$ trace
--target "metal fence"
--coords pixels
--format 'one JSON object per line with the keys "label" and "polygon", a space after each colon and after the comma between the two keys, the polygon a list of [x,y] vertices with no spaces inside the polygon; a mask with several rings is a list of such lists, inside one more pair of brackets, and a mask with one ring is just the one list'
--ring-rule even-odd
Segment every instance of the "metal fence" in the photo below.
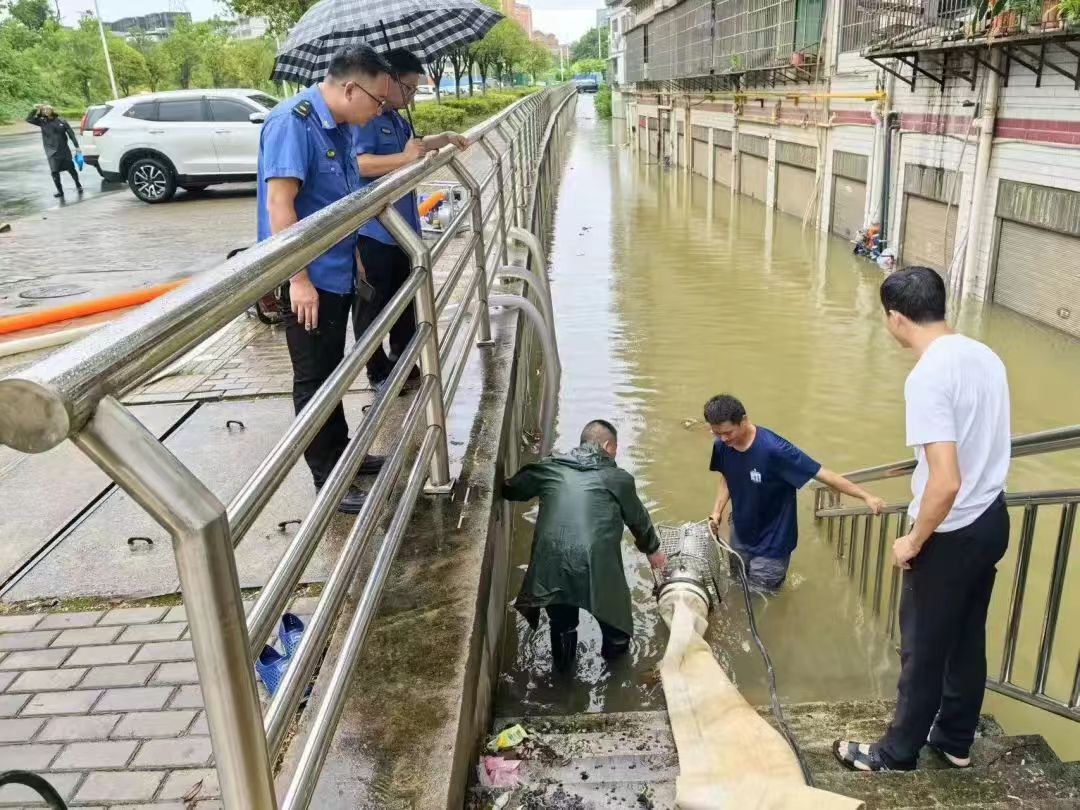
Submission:
{"label": "metal fence", "polygon": [[[431,160],[409,166],[303,220],[176,290],[0,382],[0,442],[25,452],[43,452],[69,438],[171,533],[204,698],[224,806],[230,810],[272,810],[278,806],[271,774],[317,666],[326,685],[280,807],[295,810],[309,806],[388,573],[421,490],[449,491],[450,479],[445,418],[474,345],[490,343],[489,305],[518,307],[539,330],[545,350],[544,439],[549,443],[558,361],[551,336],[551,313],[542,249],[532,230],[535,211],[550,203],[556,151],[548,146],[560,137],[564,109],[576,96],[566,85],[529,96],[466,133],[491,168],[481,180],[468,170],[464,154],[449,146]],[[119,400],[122,393],[228,324],[260,296],[282,284],[312,260],[377,217],[412,258],[413,272],[226,508]],[[415,304],[418,328],[388,380],[388,389],[375,400],[246,618],[233,551],[403,310]],[[253,661],[288,602],[331,519],[417,361],[424,379],[401,424],[394,426],[395,441],[340,552],[294,659],[263,718],[254,681]],[[391,204],[440,170],[449,170],[471,192],[469,202],[434,245],[426,245]],[[404,472],[405,481],[336,660],[320,662],[367,548]],[[470,242],[437,292],[432,269],[464,225],[471,226]],[[489,284],[499,275],[526,280],[536,294],[533,300],[504,294],[488,297]],[[532,270],[507,267],[507,244],[514,240],[528,247]]]}
{"label": "metal fence", "polygon": [[973,33],[971,26],[976,6],[968,0],[845,0],[841,0],[841,23],[840,52],[859,51],[917,41],[951,39]]}
{"label": "metal fence", "polygon": [[[1007,618],[1000,638],[1001,662],[998,672],[987,676],[987,688],[1052,713],[1080,722],[1080,663],[1074,650],[1067,650],[1058,658],[1068,666],[1077,663],[1067,692],[1057,697],[1048,693],[1049,677],[1064,595],[1080,495],[1078,489],[1006,494],[1005,500],[1019,531]],[[901,583],[901,572],[893,565],[890,550],[892,541],[909,531],[908,504],[891,504],[877,517],[865,507],[842,507],[837,494],[816,484],[815,517],[824,521],[828,542],[834,546],[837,559],[845,562],[848,576],[857,581],[861,598],[870,606],[873,615],[883,617],[891,637],[895,635]],[[1040,513],[1052,521],[1053,553],[1038,645],[1034,650],[1034,671],[1026,683],[1017,683],[1016,659],[1029,580],[1031,551],[1037,540]],[[1080,425],[1014,437],[1012,454],[1014,458],[1080,447]],[[908,476],[914,470],[915,462],[910,460],[849,473],[848,479],[858,483]]]}

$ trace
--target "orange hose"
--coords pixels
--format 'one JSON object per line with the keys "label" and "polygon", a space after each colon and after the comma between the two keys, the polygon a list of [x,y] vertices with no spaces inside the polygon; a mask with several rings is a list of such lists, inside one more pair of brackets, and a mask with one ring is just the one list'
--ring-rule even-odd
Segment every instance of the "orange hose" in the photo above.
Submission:
{"label": "orange hose", "polygon": [[439,204],[445,200],[445,194],[442,192],[435,192],[430,196],[428,197],[418,206],[419,216],[424,217]]}
{"label": "orange hose", "polygon": [[52,324],[72,319],[109,311],[143,304],[185,283],[187,278],[176,281],[93,299],[84,300],[52,308],[37,310],[23,314],[0,317],[0,334],[6,334]]}

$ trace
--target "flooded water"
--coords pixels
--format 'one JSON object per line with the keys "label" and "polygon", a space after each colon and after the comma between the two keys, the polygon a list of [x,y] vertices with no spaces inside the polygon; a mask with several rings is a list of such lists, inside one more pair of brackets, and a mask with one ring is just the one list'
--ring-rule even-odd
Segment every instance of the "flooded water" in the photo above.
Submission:
{"label": "flooded water", "polygon": [[[558,338],[564,367],[556,447],[570,448],[589,419],[608,418],[620,429],[619,463],[632,472],[658,524],[702,520],[711,509],[717,482],[707,470],[712,438],[700,421],[703,403],[713,394],[729,391],[742,399],[752,420],[787,437],[832,470],[844,471],[909,457],[903,441],[903,382],[914,361],[885,333],[878,301],[879,269],[851,255],[848,242],[801,228],[801,222],[704,180],[649,163],[649,157],[617,143],[622,126],[596,120],[590,102],[580,101],[561,188],[551,250],[551,272]],[[898,664],[895,643],[861,604],[856,589],[813,521],[807,493],[800,513],[800,541],[784,591],[756,604],[759,625],[776,667],[783,702],[894,696]],[[496,706],[500,714],[630,710],[663,706],[662,691],[654,670],[666,642],[666,630],[657,616],[645,558],[626,540],[623,553],[636,613],[633,656],[610,667],[600,660],[597,624],[583,615],[577,671],[571,679],[552,676],[546,624],[535,635],[511,608],[504,648],[504,668]],[[1011,378],[1015,432],[1076,423],[1080,414],[1080,344],[998,307],[971,307],[957,319],[960,330],[991,345],[1005,359]],[[710,644],[751,702],[768,702],[763,666],[750,642],[740,595],[733,592],[710,627]],[[1053,549],[1052,529],[1035,542],[1017,673],[1032,672]],[[1013,731],[1042,731],[1065,754],[1080,758],[1076,724],[992,696],[987,705]],[[1017,460],[1010,478],[1011,491],[1074,486],[1080,481],[1080,453]],[[1054,694],[1066,698],[1076,663],[1080,630],[1061,622],[1050,681]],[[1001,566],[990,633],[991,670],[1000,658],[1000,641],[1013,565],[1012,551]],[[528,559],[533,511],[526,509],[516,519],[514,595]],[[1074,553],[1062,618],[1080,612],[1080,554]],[[877,489],[891,500],[904,500],[907,480]],[[1057,510],[1039,523],[1056,529]]]}

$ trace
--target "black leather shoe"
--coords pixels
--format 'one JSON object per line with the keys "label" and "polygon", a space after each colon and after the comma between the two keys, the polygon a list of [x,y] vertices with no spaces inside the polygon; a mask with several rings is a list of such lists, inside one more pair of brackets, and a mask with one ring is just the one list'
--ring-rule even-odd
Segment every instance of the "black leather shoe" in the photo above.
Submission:
{"label": "black leather shoe", "polygon": [[363,476],[374,475],[378,474],[384,465],[386,460],[385,456],[379,455],[367,454],[358,469],[357,476]]}
{"label": "black leather shoe", "polygon": [[[351,486],[344,495],[338,507],[338,512],[352,515],[359,514],[366,500],[367,493],[355,486]],[[321,487],[316,487],[317,492],[321,491]]]}

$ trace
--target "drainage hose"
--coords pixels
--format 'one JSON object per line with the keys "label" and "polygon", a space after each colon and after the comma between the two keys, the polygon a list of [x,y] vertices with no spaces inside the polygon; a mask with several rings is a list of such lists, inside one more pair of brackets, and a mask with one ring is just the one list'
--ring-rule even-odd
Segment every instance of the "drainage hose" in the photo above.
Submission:
{"label": "drainage hose", "polygon": [[765,663],[770,695],[771,712],[780,732],[797,759],[807,786],[813,786],[813,777],[799,746],[790,729],[779,700],[774,666],[765,645],[758,632],[744,561],[741,555],[735,552],[717,533],[711,521],[709,521],[709,531],[713,538],[730,557],[737,561],[736,569],[742,590],[750,633]]}
{"label": "drainage hose", "polygon": [[186,282],[187,278],[175,281],[98,298],[79,301],[69,304],[47,309],[39,309],[27,313],[0,317],[0,334],[6,334],[61,322],[72,319],[142,304],[154,299]]}
{"label": "drainage hose", "polygon": [[0,789],[7,784],[20,784],[33,790],[47,803],[51,810],[67,810],[67,806],[60,795],[47,780],[36,774],[27,771],[15,770],[0,772]]}

